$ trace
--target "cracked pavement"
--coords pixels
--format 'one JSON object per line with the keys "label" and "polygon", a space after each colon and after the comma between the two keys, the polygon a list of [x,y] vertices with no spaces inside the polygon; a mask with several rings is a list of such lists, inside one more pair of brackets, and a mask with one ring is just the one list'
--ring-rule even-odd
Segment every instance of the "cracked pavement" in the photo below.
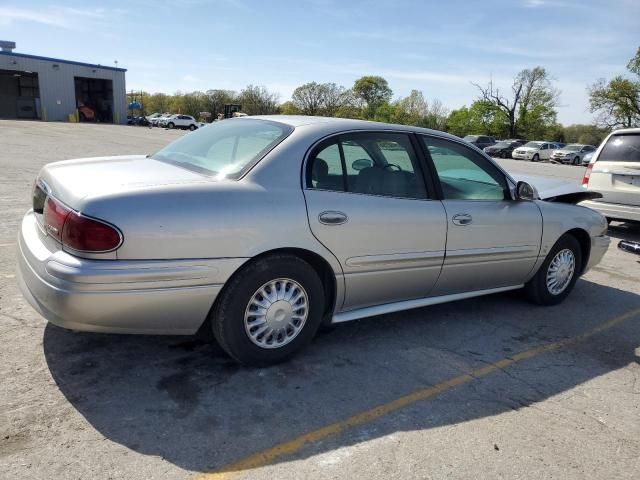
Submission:
{"label": "cracked pavement", "polygon": [[[22,298],[15,283],[15,237],[22,214],[29,208],[31,184],[40,166],[50,161],[86,156],[152,152],[184,133],[133,127],[0,121],[0,215],[4,226],[0,238],[0,478],[184,479],[222,466],[370,408],[538,346],[569,339],[640,306],[640,265],[638,259],[615,248],[618,238],[640,239],[640,226],[614,222],[609,232],[613,241],[601,264],[580,280],[566,302],[550,309],[530,305],[518,291],[345,323],[317,337],[312,346],[289,363],[266,369],[245,369],[230,361],[216,345],[189,337],[126,336],[76,333],[48,325]],[[331,478],[403,479],[410,478],[637,478],[640,470],[640,319],[639,315],[585,340],[528,359],[336,435],[308,445],[264,467],[234,474],[234,478],[268,479]],[[502,160],[507,170],[580,180],[583,168]]]}

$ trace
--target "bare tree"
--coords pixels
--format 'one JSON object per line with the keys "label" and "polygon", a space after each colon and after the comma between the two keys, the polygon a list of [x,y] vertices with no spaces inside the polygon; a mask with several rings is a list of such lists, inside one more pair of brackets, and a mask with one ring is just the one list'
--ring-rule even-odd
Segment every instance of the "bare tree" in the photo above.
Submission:
{"label": "bare tree", "polygon": [[297,87],[292,94],[292,100],[296,107],[305,115],[317,115],[320,113],[324,106],[326,94],[324,85],[316,82],[311,82]]}
{"label": "bare tree", "polygon": [[[508,124],[509,134],[512,138],[517,136],[519,123],[522,125],[523,129],[527,129],[527,117],[531,111],[536,110],[538,120],[542,118],[548,121],[555,119],[555,109],[559,95],[559,91],[552,87],[550,77],[544,68],[540,67],[523,70],[516,75],[512,84],[510,94],[505,94],[490,81],[486,87],[472,82],[479,90],[481,99],[494,104],[505,114]],[[540,116],[539,111],[544,111],[544,115]]]}
{"label": "bare tree", "polygon": [[476,83],[471,83],[480,90],[482,100],[495,104],[504,112],[508,120],[509,130],[509,137],[516,138],[516,114],[522,93],[523,85],[516,77],[511,88],[512,92],[511,99],[501,93],[499,89],[493,85],[492,79],[485,88]]}

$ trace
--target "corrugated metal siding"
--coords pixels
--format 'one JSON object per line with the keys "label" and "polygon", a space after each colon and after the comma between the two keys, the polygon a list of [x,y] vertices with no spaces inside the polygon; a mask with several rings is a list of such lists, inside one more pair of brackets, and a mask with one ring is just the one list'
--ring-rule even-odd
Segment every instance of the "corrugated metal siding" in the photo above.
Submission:
{"label": "corrugated metal siding", "polygon": [[[30,71],[38,74],[39,82],[42,120],[51,121],[68,121],[69,115],[75,111],[75,88],[74,77],[82,77],[112,80],[114,105],[113,110],[114,123],[125,124],[127,114],[125,72],[112,69],[102,69],[98,67],[70,64],[63,61],[35,59],[3,54],[0,58],[0,69],[9,70]],[[54,64],[59,66],[54,70]]]}

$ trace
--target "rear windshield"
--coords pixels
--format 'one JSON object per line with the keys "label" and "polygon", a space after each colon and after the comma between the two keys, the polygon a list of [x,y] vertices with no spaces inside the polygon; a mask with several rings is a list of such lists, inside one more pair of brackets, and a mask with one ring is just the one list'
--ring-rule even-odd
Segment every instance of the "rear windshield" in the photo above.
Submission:
{"label": "rear windshield", "polygon": [[474,141],[478,139],[479,137],[480,136],[472,135],[468,135],[463,138],[463,140],[468,141]]}
{"label": "rear windshield", "polygon": [[151,156],[151,158],[173,164],[222,179],[223,178],[237,179],[277,144],[290,134],[293,128],[286,125],[270,121],[244,118],[219,121],[185,135],[158,152]]}
{"label": "rear windshield", "polygon": [[640,134],[622,134],[611,136],[603,148],[598,157],[597,161],[628,162],[635,162],[640,163]]}

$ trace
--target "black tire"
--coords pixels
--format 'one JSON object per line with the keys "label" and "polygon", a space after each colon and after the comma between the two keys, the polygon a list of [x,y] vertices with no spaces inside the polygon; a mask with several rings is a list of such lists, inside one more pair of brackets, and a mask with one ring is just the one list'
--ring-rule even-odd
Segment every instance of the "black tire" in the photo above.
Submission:
{"label": "black tire", "polygon": [[502,151],[500,155],[501,158],[506,159],[507,157],[507,152],[503,151]]}
{"label": "black tire", "polygon": [[572,163],[577,166],[578,165],[580,165],[580,159],[579,157],[575,157]]}
{"label": "black tire", "polygon": [[[307,263],[298,257],[287,254],[274,254],[251,262],[241,268],[225,286],[210,314],[210,320],[214,336],[220,345],[232,358],[245,365],[258,366],[266,366],[287,360],[308,344],[314,337],[321,323],[325,306],[325,301],[323,285],[316,271]],[[245,312],[254,294],[266,283],[281,278],[291,279],[298,283],[306,292],[308,299],[308,311],[306,320],[301,330],[290,342],[278,348],[264,348],[253,342],[245,329]]]}
{"label": "black tire", "polygon": [[536,154],[532,157],[531,161],[534,162],[538,162],[539,160],[539,156],[540,155]]}
{"label": "black tire", "polygon": [[191,131],[194,131],[196,128],[197,127],[193,124],[192,124],[187,128]]}
{"label": "black tire", "polygon": [[[555,305],[560,303],[566,298],[573,288],[582,269],[582,254],[580,245],[574,236],[565,233],[556,243],[550,251],[542,265],[534,276],[525,286],[525,291],[530,301],[540,305]],[[566,249],[570,250],[574,256],[574,270],[571,278],[566,287],[559,294],[552,294],[547,285],[546,278],[550,264],[557,254]]]}
{"label": "black tire", "polygon": [[169,129],[173,129],[175,128],[175,124],[173,122],[169,122],[167,125],[167,126]]}

